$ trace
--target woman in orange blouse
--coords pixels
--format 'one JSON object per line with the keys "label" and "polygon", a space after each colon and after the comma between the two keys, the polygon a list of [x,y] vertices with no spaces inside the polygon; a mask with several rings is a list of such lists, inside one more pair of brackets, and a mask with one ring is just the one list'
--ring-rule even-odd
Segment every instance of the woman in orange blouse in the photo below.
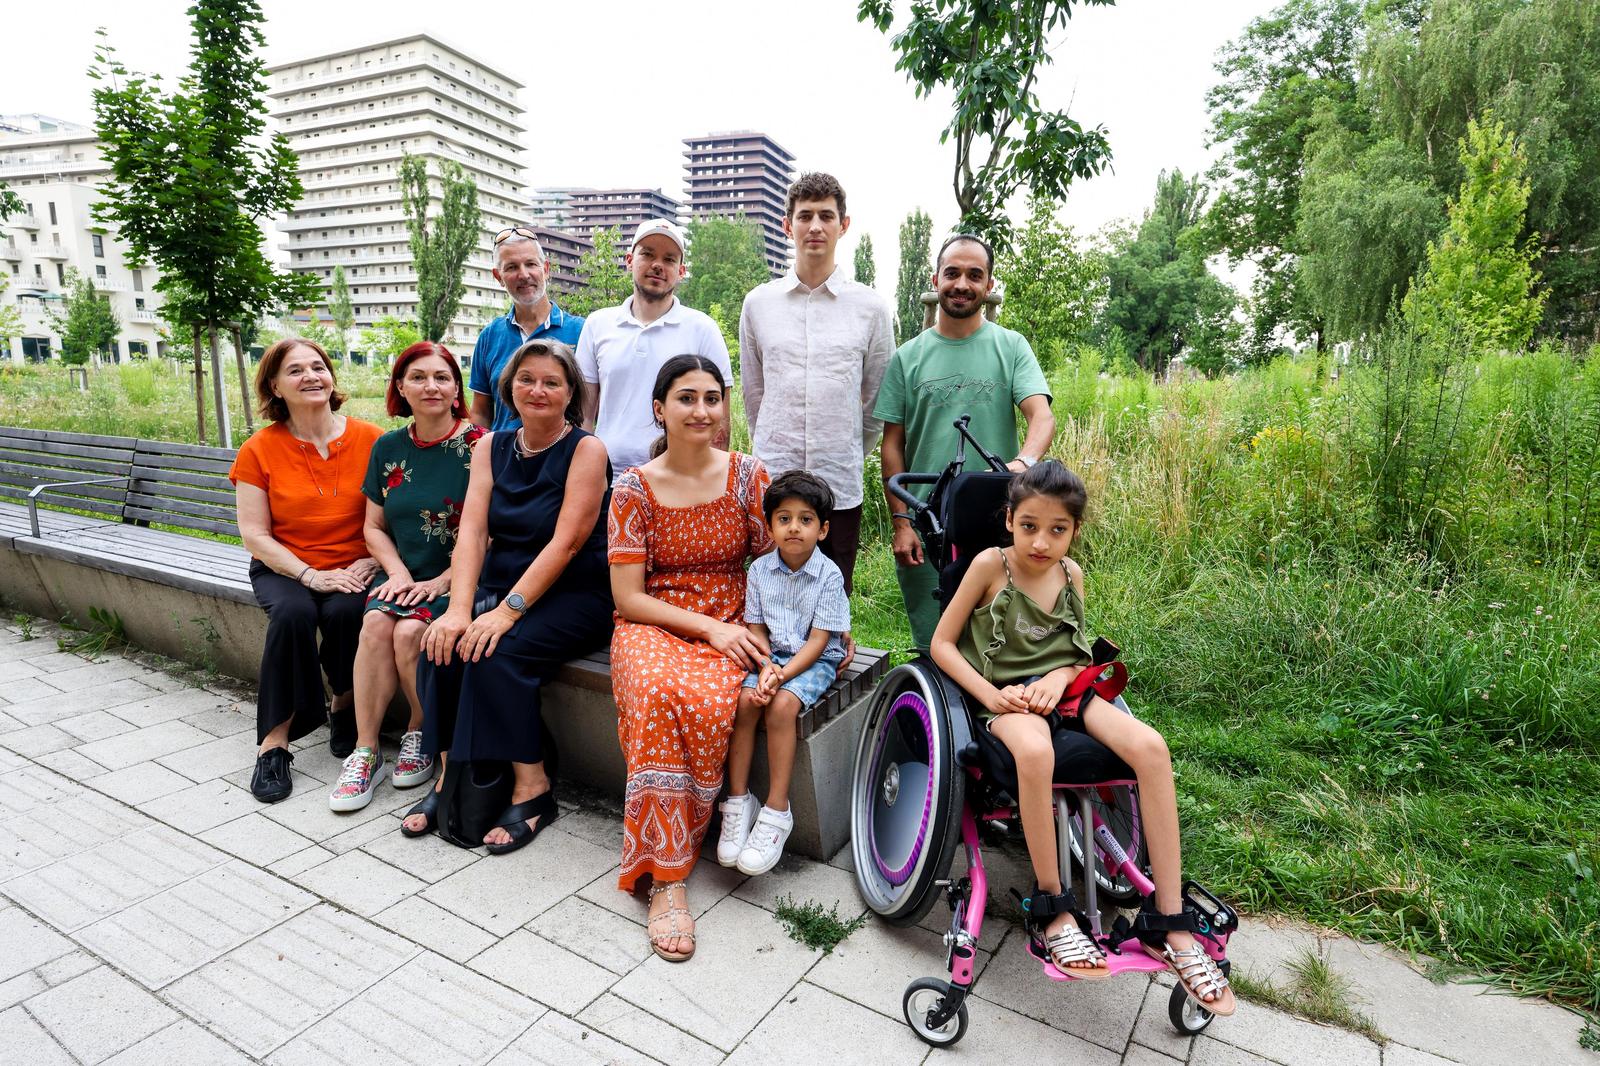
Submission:
{"label": "woman in orange blouse", "polygon": [[711,444],[723,426],[725,393],[718,368],[703,356],[687,355],[671,358],[658,374],[653,395],[654,414],[665,431],[665,448],[643,467],[626,470],[613,487],[608,530],[612,590],[618,617],[611,650],[612,679],[627,770],[620,889],[632,891],[642,877],[651,879],[648,931],[652,950],[669,961],[683,961],[693,955],[695,935],[684,883],[696,861],[722,780],[741,681],[770,653],[764,638],[743,625],[746,562],[773,547],[761,507],[769,473],[754,457],[718,450]]}
{"label": "woman in orange blouse", "polygon": [[[346,397],[337,388],[328,354],[313,341],[292,337],[275,343],[263,356],[254,379],[260,414],[270,422],[242,444],[229,475],[237,491],[237,520],[244,545],[251,554],[250,577],[259,603],[268,613],[268,625],[259,678],[257,720],[258,756],[251,788],[258,801],[276,803],[291,792],[289,742],[308,734],[325,721],[330,723],[330,749],[342,759],[354,746],[352,675],[368,581],[378,569],[364,542],[365,498],[361,490],[372,446],[382,432],[379,426],[336,413]],[[335,696],[331,714],[324,699],[323,674]]]}

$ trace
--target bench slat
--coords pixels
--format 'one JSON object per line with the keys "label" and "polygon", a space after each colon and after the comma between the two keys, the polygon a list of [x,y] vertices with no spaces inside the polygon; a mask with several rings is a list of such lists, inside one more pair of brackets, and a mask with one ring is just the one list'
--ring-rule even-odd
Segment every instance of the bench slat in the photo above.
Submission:
{"label": "bench slat", "polygon": [[134,506],[128,506],[123,513],[126,518],[136,521],[161,524],[225,535],[237,535],[237,526],[235,520],[210,519]]}
{"label": "bench slat", "polygon": [[222,507],[231,513],[235,510],[236,497],[232,491],[223,492],[219,489],[170,484],[155,485],[143,480],[134,480],[130,486],[128,497],[130,503],[138,502],[142,504],[149,500],[160,501],[160,505],[181,513],[191,513],[189,503],[201,504],[207,507]]}
{"label": "bench slat", "polygon": [[27,441],[9,440],[0,436],[0,462],[15,462],[34,459],[51,463],[95,460],[119,462],[125,465],[132,460],[132,450],[125,448],[99,447],[73,442],[51,441]]}
{"label": "bench slat", "polygon": [[190,444],[176,442],[136,439],[136,454],[163,457],[187,457],[212,460],[230,464],[235,454],[233,449],[216,446]]}
{"label": "bench slat", "polygon": [[152,455],[141,451],[131,459],[135,466],[157,471],[188,471],[225,476],[232,464],[232,457],[218,459]]}
{"label": "bench slat", "polygon": [[42,441],[76,443],[84,446],[122,448],[131,450],[139,443],[138,438],[118,436],[100,435],[54,430],[40,430],[18,427],[5,426],[0,428],[0,436],[26,441]]}
{"label": "bench slat", "polygon": [[[249,555],[242,547],[211,542],[184,534],[122,525],[104,525],[85,530],[75,541],[112,554],[120,553],[148,559],[171,559],[182,565],[203,569],[248,570]],[[143,536],[134,537],[133,532]]]}
{"label": "bench slat", "polygon": [[236,489],[225,475],[163,469],[144,466],[136,462],[130,471],[134,481],[147,483],[147,491],[171,484],[208,488],[232,496]]}
{"label": "bench slat", "polygon": [[80,473],[114,475],[127,474],[130,463],[128,459],[86,457],[73,455],[34,453],[25,456],[0,453],[0,470],[23,476],[37,476],[39,480],[62,480]]}
{"label": "bench slat", "polygon": [[182,517],[207,518],[217,521],[233,522],[236,516],[232,501],[222,504],[213,504],[190,500],[182,500],[161,496],[154,496],[137,492],[128,492],[127,497],[129,509],[146,509],[162,513],[171,513]]}

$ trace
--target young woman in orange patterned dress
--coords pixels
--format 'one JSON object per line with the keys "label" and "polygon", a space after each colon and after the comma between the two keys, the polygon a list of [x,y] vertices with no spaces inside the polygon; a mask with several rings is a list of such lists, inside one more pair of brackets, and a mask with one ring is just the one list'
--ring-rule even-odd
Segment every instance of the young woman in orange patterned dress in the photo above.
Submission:
{"label": "young woman in orange patterned dress", "polygon": [[609,515],[609,557],[617,621],[611,649],[612,682],[619,713],[619,736],[627,767],[620,888],[632,892],[645,877],[651,881],[648,932],[653,951],[670,961],[683,961],[693,955],[695,935],[684,883],[696,860],[721,786],[739,690],[744,676],[770,654],[765,641],[742,624],[746,562],[773,547],[761,508],[769,474],[754,457],[719,450],[711,444],[725,423],[725,385],[715,365],[701,356],[678,356],[664,364],[653,391],[654,416],[665,432],[654,459],[626,471],[614,485]]}

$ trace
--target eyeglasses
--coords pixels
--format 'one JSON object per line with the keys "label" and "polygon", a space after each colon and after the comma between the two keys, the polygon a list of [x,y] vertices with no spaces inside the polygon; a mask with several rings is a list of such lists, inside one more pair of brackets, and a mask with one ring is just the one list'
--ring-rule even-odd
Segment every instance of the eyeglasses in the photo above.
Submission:
{"label": "eyeglasses", "polygon": [[496,234],[493,243],[496,247],[516,235],[520,235],[537,243],[539,239],[537,234],[529,228],[524,226],[514,226],[503,230]]}

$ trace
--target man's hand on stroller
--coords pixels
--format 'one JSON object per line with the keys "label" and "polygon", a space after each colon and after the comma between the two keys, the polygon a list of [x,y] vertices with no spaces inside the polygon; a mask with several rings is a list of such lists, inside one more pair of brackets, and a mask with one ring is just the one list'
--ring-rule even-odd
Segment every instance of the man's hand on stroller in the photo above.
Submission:
{"label": "man's hand on stroller", "polygon": [[731,623],[712,622],[706,640],[713,648],[751,672],[757,670],[761,661],[770,655],[770,647],[762,636],[743,626]]}
{"label": "man's hand on stroller", "polygon": [[893,521],[893,535],[892,548],[894,557],[900,564],[909,566],[920,565],[923,561],[922,543],[911,526],[909,519]]}
{"label": "man's hand on stroller", "polygon": [[1029,684],[1023,689],[1023,697],[1029,711],[1036,714],[1048,714],[1058,706],[1067,687],[1081,671],[1082,667],[1070,666],[1052,670]]}

